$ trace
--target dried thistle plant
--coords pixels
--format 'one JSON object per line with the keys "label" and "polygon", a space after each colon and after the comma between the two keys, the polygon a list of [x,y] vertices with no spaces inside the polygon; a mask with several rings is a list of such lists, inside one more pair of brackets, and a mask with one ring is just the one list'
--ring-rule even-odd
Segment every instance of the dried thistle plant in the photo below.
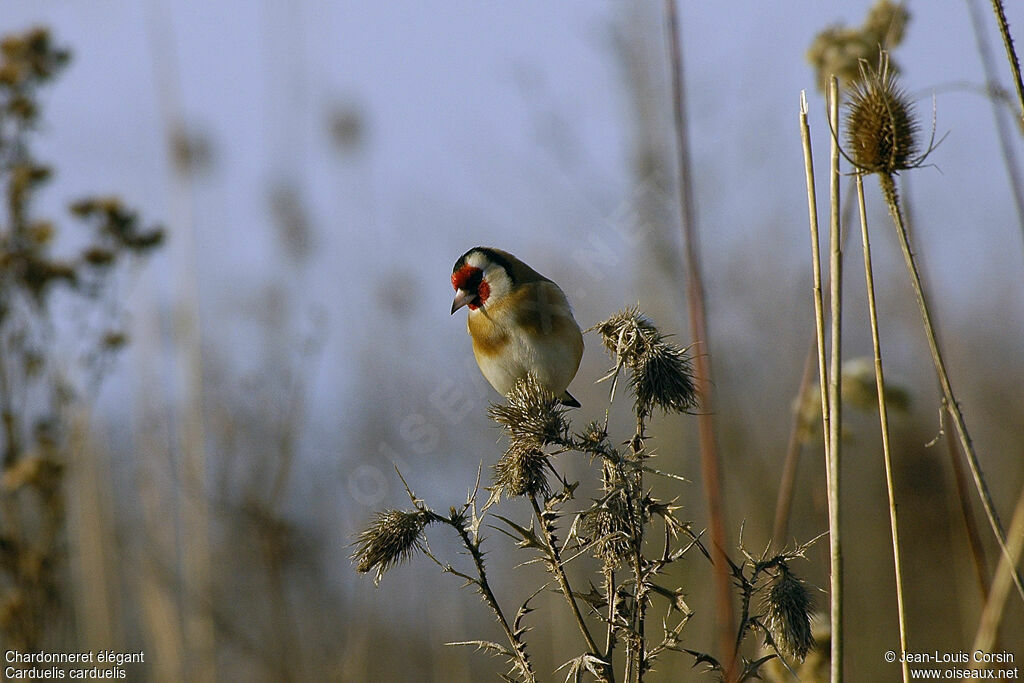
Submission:
{"label": "dried thistle plant", "polygon": [[[507,449],[493,466],[493,485],[488,500],[478,509],[477,484],[464,505],[441,516],[407,488],[414,510],[381,512],[355,538],[352,558],[358,572],[376,571],[376,579],[418,551],[426,555],[445,572],[459,576],[478,591],[506,634],[507,645],[479,639],[450,644],[471,646],[503,658],[511,666],[504,680],[536,681],[528,651],[526,620],[533,596],[552,586],[562,595],[580,636],[580,653],[562,664],[569,680],[643,681],[657,659],[667,651],[690,653],[725,674],[713,656],[684,648],[682,631],[693,615],[686,603],[683,588],[665,588],[666,570],[694,549],[710,560],[710,554],[688,522],[677,518],[678,504],[657,498],[645,483],[645,474],[665,474],[649,466],[653,454],[646,448],[648,422],[654,407],[685,414],[698,405],[686,351],[671,344],[651,321],[634,308],[622,311],[595,327],[616,365],[608,379],[627,371],[634,396],[635,433],[621,446],[613,445],[606,422],[591,422],[580,432],[573,431],[565,409],[530,376],[517,384],[503,405],[491,405],[489,415],[507,436]],[[551,578],[519,606],[515,617],[509,620],[489,580],[479,531],[485,519],[532,558],[519,564],[541,563]],[[752,596],[785,571],[785,561],[801,555],[803,549],[758,563],[750,557],[737,567],[744,581],[736,581],[748,606]],[[473,569],[458,568],[433,556],[426,542],[427,527],[439,524],[455,529],[473,564]],[[583,505],[575,495],[582,482],[569,481],[558,468],[558,458],[574,453],[597,470],[592,482],[596,495]],[[492,511],[504,496],[525,498],[534,512],[529,520],[515,520]],[[789,598],[777,590],[778,604],[789,606],[792,624],[798,624],[793,576],[783,584]],[[737,644],[756,626],[771,638],[760,613],[751,615],[737,635]],[[577,560],[590,554],[601,563],[597,583]],[[744,663],[743,677],[752,678],[773,655]],[[801,640],[791,627],[782,646],[800,654]],[[663,608],[659,630],[649,612],[659,607]]]}
{"label": "dried thistle plant", "polygon": [[530,497],[547,495],[550,490],[547,480],[547,470],[550,466],[547,453],[535,446],[519,443],[513,443],[493,466],[495,492],[499,495],[504,494],[509,497],[525,496]]}
{"label": "dried thistle plant", "polygon": [[793,658],[802,661],[815,642],[811,631],[811,615],[813,604],[805,584],[791,572],[785,561],[780,561],[777,576],[764,599],[763,608],[766,614],[768,628],[782,651]]}
{"label": "dried thistle plant", "polygon": [[688,413],[693,411],[700,403],[687,350],[674,345],[636,308],[628,308],[589,329],[598,331],[605,349],[614,357],[615,366],[606,377],[613,380],[612,396],[619,372],[624,368],[629,369],[631,389],[636,399],[635,409],[638,415],[649,415],[655,406],[666,412]]}
{"label": "dried thistle plant", "polygon": [[511,443],[524,447],[542,446],[564,442],[569,431],[565,419],[566,408],[561,407],[556,396],[542,387],[535,377],[530,375],[523,380],[519,381],[508,395],[507,405],[492,405],[488,412],[489,416],[505,430]]}
{"label": "dried thistle plant", "polygon": [[[116,288],[119,265],[160,245],[163,230],[143,226],[138,216],[113,198],[87,199],[70,206],[71,216],[86,224],[88,244],[74,257],[56,257],[54,247],[60,235],[57,222],[34,215],[34,200],[54,174],[52,168],[33,156],[33,145],[41,120],[40,91],[54,80],[70,60],[70,51],[54,42],[48,30],[40,27],[0,39],[0,179],[5,207],[0,223],[0,440],[2,447],[0,502],[5,512],[0,519],[0,639],[15,649],[35,651],[55,624],[65,598],[62,577],[67,549],[64,538],[64,474],[71,448],[69,410],[84,392],[96,392],[112,355],[125,346],[128,337],[119,327],[121,311]],[[58,353],[59,338],[68,332],[54,311],[54,296],[59,291],[79,299],[78,310],[92,322],[76,330],[79,356],[70,363],[66,353]]]}
{"label": "dried thistle plant", "polygon": [[422,510],[407,511],[390,510],[377,513],[373,522],[355,538],[356,551],[351,555],[359,573],[375,572],[375,583],[378,585],[383,576],[389,569],[406,561],[422,548],[422,535],[425,527],[431,520],[430,514]]}

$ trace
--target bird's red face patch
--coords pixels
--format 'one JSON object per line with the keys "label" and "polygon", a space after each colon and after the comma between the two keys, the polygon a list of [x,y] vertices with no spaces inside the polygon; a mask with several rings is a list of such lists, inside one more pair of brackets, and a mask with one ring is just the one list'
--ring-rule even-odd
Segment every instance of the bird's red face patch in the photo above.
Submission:
{"label": "bird's red face patch", "polygon": [[472,310],[476,310],[487,301],[490,293],[490,286],[483,277],[483,272],[480,268],[467,264],[452,273],[451,279],[453,288],[476,294],[476,296],[467,306]]}
{"label": "bird's red face patch", "polygon": [[467,289],[467,285],[474,274],[480,272],[480,269],[467,264],[452,273],[451,280],[454,289]]}

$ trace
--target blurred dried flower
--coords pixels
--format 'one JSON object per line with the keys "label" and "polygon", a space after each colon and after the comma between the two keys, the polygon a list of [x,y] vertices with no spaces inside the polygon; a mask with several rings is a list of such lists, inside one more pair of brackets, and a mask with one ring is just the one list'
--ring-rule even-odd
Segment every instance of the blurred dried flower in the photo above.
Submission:
{"label": "blurred dried flower", "polygon": [[110,331],[105,333],[102,340],[103,347],[108,350],[116,350],[124,346],[128,341],[128,337],[124,332],[116,331]]}
{"label": "blurred dried flower", "polygon": [[356,564],[358,573],[365,573],[375,569],[375,583],[378,584],[386,571],[410,558],[421,546],[421,536],[424,528],[431,520],[430,514],[422,510],[409,511],[390,510],[378,513],[372,523],[356,536],[354,544],[357,548],[351,557]]}
{"label": "blurred dried flower", "polygon": [[170,142],[172,157],[176,169],[180,174],[198,173],[209,169],[212,164],[213,156],[213,146],[208,137],[199,132],[180,125],[175,127],[171,133]]}
{"label": "blurred dried flower", "polygon": [[83,258],[89,265],[100,267],[110,265],[115,260],[115,255],[111,250],[95,247],[86,250],[83,254]]}
{"label": "blurred dried flower", "polygon": [[[870,10],[864,26],[853,29],[837,26],[829,27],[817,35],[807,53],[807,58],[816,71],[819,90],[825,91],[829,79],[833,74],[838,78],[842,89],[850,88],[862,78],[860,61],[877,59],[880,49],[888,50],[899,45],[902,41],[910,15],[903,3],[896,3],[889,0],[879,0]],[[897,65],[893,64],[891,69],[898,71]]]}
{"label": "blurred dried flower", "polygon": [[83,198],[72,203],[69,208],[72,214],[96,225],[98,232],[113,241],[113,246],[140,253],[144,253],[161,244],[164,239],[164,231],[161,227],[141,228],[137,213],[124,207],[119,198],[111,196]]}
{"label": "blurred dried flower", "polygon": [[15,463],[5,468],[0,479],[0,485],[7,491],[14,491],[26,485],[30,485],[42,490],[50,490],[59,484],[63,466],[52,459],[40,456],[22,457]]}
{"label": "blurred dried flower", "polygon": [[548,455],[539,448],[514,442],[500,459],[493,465],[495,490],[498,495],[504,494],[510,497],[523,496],[546,496],[549,490],[545,472],[549,466]]}
{"label": "blurred dried flower", "polygon": [[289,182],[279,182],[272,187],[269,194],[270,206],[279,235],[289,257],[300,262],[309,256],[312,246],[312,229],[304,202],[298,187]]}
{"label": "blurred dried flower", "polygon": [[505,429],[513,445],[519,445],[523,447],[536,447],[563,441],[567,438],[568,428],[564,415],[566,409],[561,407],[557,397],[542,387],[534,376],[528,374],[526,378],[519,380],[507,397],[508,401],[506,405],[492,404],[488,411],[489,417]]}
{"label": "blurred dried flower", "polygon": [[[859,409],[869,411],[877,411],[878,407],[877,384],[874,363],[871,358],[861,357],[848,360],[842,364],[842,396],[844,401]],[[907,412],[911,402],[910,394],[906,388],[896,384],[886,377],[885,390],[886,406],[898,412]]]}
{"label": "blurred dried flower", "polygon": [[864,78],[853,87],[847,109],[847,152],[860,171],[868,173],[882,173],[888,175],[920,165],[923,158],[917,155],[919,125],[909,98],[903,89],[899,87],[889,66],[887,55],[882,54],[879,70],[874,70],[865,62],[860,62]]}
{"label": "blurred dried flower", "polygon": [[785,562],[780,562],[777,576],[764,600],[764,606],[768,621],[767,625],[776,643],[783,652],[802,661],[814,643],[811,627],[811,617],[812,601],[804,583],[792,574]]}
{"label": "blurred dried flower", "polygon": [[354,151],[360,147],[365,137],[365,121],[362,112],[353,105],[338,105],[329,113],[328,122],[328,129],[333,143],[338,151],[343,153]]}
{"label": "blurred dried flower", "polygon": [[27,236],[32,243],[37,246],[44,246],[48,244],[52,241],[55,231],[53,223],[49,221],[38,221],[31,224],[28,228]]}

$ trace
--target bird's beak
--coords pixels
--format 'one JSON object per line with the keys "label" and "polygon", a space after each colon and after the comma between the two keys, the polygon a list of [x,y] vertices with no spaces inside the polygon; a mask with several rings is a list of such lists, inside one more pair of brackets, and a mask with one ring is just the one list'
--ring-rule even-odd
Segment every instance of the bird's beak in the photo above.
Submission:
{"label": "bird's beak", "polygon": [[451,314],[453,314],[459,309],[468,304],[475,299],[476,294],[462,289],[458,289],[451,309]]}

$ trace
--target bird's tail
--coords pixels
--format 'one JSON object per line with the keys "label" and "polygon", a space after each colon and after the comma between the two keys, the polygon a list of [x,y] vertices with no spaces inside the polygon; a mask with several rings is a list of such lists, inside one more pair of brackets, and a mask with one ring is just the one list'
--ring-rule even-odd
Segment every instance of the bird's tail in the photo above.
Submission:
{"label": "bird's tail", "polygon": [[565,391],[560,399],[561,404],[569,407],[573,407],[577,408],[582,406],[568,391]]}

